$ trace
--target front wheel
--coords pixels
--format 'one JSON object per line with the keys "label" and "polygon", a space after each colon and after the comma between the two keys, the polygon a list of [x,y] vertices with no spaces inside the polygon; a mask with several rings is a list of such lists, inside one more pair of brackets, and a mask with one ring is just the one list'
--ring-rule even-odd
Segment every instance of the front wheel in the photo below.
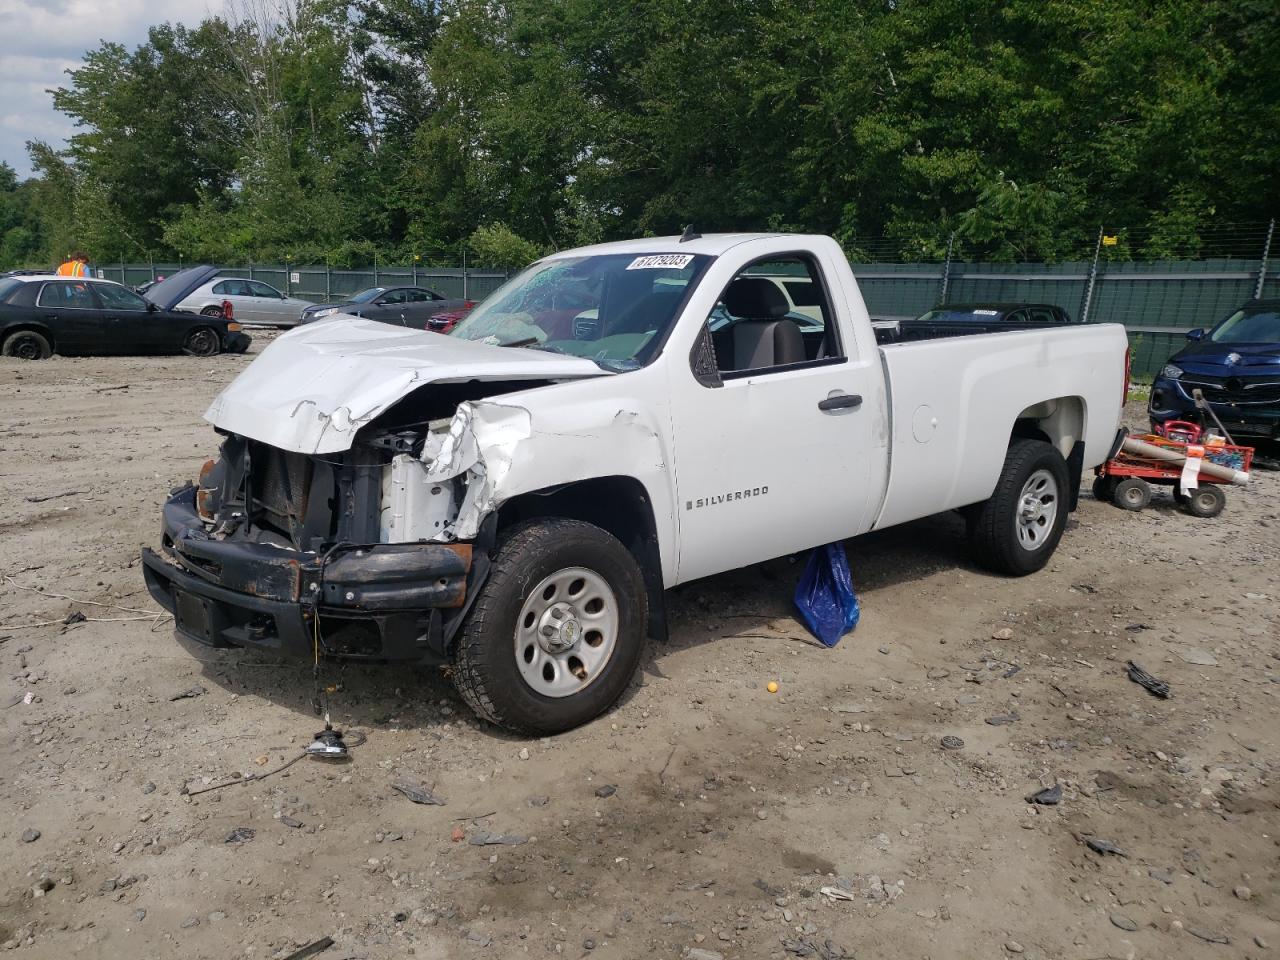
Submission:
{"label": "front wheel", "polygon": [[1067,519],[1068,470],[1066,462],[1056,448],[1044,441],[1029,439],[1014,439],[1010,446],[995,490],[989,499],[975,506],[969,516],[969,539],[979,562],[991,570],[1009,575],[1022,576],[1038,571],[1046,565],[1060,541]]}
{"label": "front wheel", "polygon": [[52,348],[48,340],[41,334],[35,331],[23,330],[13,333],[4,339],[2,351],[4,356],[27,360],[39,360],[48,359],[52,353]]}
{"label": "front wheel", "polygon": [[191,331],[184,340],[182,350],[186,355],[205,357],[217,354],[220,349],[220,341],[217,333],[210,328],[202,327]]}
{"label": "front wheel", "polygon": [[647,620],[647,597],[642,574],[632,554],[608,532],[582,521],[553,518],[534,521],[516,528],[502,541],[453,652],[453,678],[461,695],[477,714],[500,726],[523,733],[549,734],[571,729],[601,714],[617,701],[634,675],[642,652]]}

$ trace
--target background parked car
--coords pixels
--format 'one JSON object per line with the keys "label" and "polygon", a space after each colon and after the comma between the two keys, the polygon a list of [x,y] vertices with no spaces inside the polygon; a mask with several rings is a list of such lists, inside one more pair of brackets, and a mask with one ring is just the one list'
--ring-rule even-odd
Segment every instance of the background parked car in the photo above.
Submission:
{"label": "background parked car", "polygon": [[[459,298],[451,299],[436,291],[413,285],[392,287],[371,287],[356,293],[346,300],[313,305],[304,310],[301,322],[305,323],[341,313],[421,329],[431,329],[437,332],[446,332],[474,305],[474,301]],[[451,324],[444,318],[444,314],[457,314]],[[430,320],[440,315],[443,322],[432,325]]]}
{"label": "background parked car", "polygon": [[1280,439],[1280,300],[1252,300],[1207,331],[1201,328],[1187,332],[1188,345],[1174,355],[1153,382],[1148,410],[1153,426],[1172,420],[1203,422],[1191,391],[1198,390],[1233,437]]}
{"label": "background parked car", "polygon": [[224,302],[231,303],[235,320],[244,324],[273,326],[283,328],[296,326],[300,321],[303,311],[311,306],[309,301],[288,297],[270,285],[258,280],[233,277],[212,277],[194,290],[179,304],[177,308],[209,316],[222,316]]}
{"label": "background parked car", "polygon": [[32,360],[48,358],[52,354],[109,354],[186,353],[205,357],[221,352],[244,352],[251,342],[235,321],[167,309],[112,280],[30,275],[0,279],[0,351],[6,356]]}
{"label": "background parked car", "polygon": [[1066,310],[1054,304],[983,302],[939,305],[912,320],[873,321],[878,343],[905,342],[937,338],[943,336],[956,336],[1031,329],[1072,324],[1071,316]]}

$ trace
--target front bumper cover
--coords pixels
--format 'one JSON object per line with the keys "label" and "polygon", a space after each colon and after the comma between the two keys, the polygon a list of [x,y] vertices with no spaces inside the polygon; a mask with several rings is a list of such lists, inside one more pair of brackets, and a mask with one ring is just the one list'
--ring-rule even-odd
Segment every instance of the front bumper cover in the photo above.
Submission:
{"label": "front bumper cover", "polygon": [[[1207,401],[1213,411],[1231,433],[1254,438],[1280,439],[1280,403],[1271,402],[1241,403]],[[1148,410],[1153,426],[1173,420],[1200,422],[1202,417],[1194,399],[1190,396],[1182,382],[1160,375],[1153,381]]]}
{"label": "front bumper cover", "polygon": [[147,588],[157,603],[174,614],[179,633],[211,646],[257,647],[290,656],[311,658],[316,652],[352,658],[419,661],[439,658],[443,654],[442,619],[465,605],[472,564],[472,545],[423,543],[356,545],[340,544],[323,553],[292,550],[263,542],[211,538],[195,508],[196,487],[188,486],[174,492],[163,508],[163,554],[144,548],[142,557]]}

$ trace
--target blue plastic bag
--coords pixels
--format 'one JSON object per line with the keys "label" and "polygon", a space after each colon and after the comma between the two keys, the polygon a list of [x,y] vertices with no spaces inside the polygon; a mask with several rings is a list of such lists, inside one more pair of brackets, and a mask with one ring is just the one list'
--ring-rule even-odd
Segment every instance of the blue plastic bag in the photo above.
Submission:
{"label": "blue plastic bag", "polygon": [[824,646],[833,647],[844,634],[855,628],[860,616],[859,602],[852,586],[850,570],[843,545],[837,542],[813,549],[795,591],[794,601],[806,626]]}

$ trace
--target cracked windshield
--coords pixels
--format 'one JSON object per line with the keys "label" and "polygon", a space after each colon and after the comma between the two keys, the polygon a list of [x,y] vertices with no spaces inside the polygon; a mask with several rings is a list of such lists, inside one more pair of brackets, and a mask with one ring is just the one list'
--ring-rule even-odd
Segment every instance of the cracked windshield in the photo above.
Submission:
{"label": "cracked windshield", "polygon": [[675,317],[686,290],[712,258],[702,255],[665,253],[586,256],[538,262],[502,286],[459,324],[452,336],[504,346],[538,349],[592,359],[605,369],[623,371],[645,365],[656,353]]}

